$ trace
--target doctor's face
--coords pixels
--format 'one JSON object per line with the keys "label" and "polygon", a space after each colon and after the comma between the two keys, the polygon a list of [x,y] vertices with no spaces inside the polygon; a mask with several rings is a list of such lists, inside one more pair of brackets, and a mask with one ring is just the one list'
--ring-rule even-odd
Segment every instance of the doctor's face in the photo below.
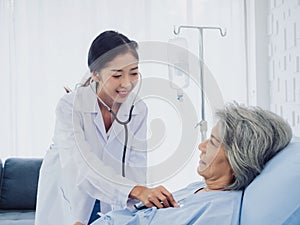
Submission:
{"label": "doctor's face", "polygon": [[215,180],[225,180],[231,182],[233,175],[232,169],[230,165],[226,156],[224,147],[220,139],[219,134],[219,128],[220,124],[218,123],[212,130],[211,135],[209,139],[201,143],[198,147],[201,151],[199,165],[197,169],[198,174],[202,176],[206,179]]}
{"label": "doctor's face", "polygon": [[112,60],[107,64],[107,66],[100,71],[100,80],[97,92],[99,97],[107,104],[111,107],[114,103],[122,103],[125,101],[129,94],[135,86],[139,78],[138,69],[138,64],[137,60],[132,53],[128,52],[128,53],[118,55]]}

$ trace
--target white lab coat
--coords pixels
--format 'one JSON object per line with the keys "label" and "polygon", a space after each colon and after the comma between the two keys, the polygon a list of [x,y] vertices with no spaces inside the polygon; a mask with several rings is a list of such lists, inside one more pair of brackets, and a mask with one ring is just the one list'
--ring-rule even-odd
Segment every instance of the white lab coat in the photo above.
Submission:
{"label": "white lab coat", "polygon": [[[96,198],[101,201],[101,205],[109,205],[114,209],[124,208],[131,201],[128,196],[132,188],[137,184],[146,184],[146,166],[147,162],[146,141],[146,131],[147,107],[141,100],[136,103],[132,115],[132,119],[128,125],[129,135],[126,156],[126,178],[121,177],[124,136],[124,127],[114,120],[108,138],[104,125],[101,112],[98,105],[96,95],[90,87],[80,87],[75,91],[66,95],[59,101],[56,111],[56,122],[53,143],[44,158],[40,173],[37,200],[37,205],[35,225],[70,225],[78,221],[87,225]],[[121,106],[118,113],[118,118],[123,121],[127,120],[133,97],[133,93]]]}

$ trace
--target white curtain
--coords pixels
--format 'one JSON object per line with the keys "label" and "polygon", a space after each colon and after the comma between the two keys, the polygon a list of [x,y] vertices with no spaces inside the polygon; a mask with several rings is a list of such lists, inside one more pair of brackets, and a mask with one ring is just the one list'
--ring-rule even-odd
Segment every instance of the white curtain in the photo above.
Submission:
{"label": "white curtain", "polygon": [[[169,38],[174,37],[173,30],[174,25],[219,26],[227,29],[227,36],[222,39],[217,31],[211,31],[205,32],[204,41],[204,61],[216,79],[225,101],[233,99],[242,102],[246,101],[246,83],[244,51],[244,12],[243,1],[235,0],[167,0],[163,1],[133,0],[128,1],[106,0],[92,0],[88,1],[76,0],[0,0],[0,80],[1,84],[0,101],[1,105],[0,158],[15,156],[30,157],[42,157],[50,144],[55,122],[55,107],[59,99],[64,93],[63,86],[74,87],[87,72],[87,52],[92,40],[102,31],[110,29],[118,31],[137,41],[158,41],[167,42]],[[198,35],[196,31],[190,30],[183,30],[181,35],[187,39],[190,51],[198,55]],[[195,164],[191,164],[194,172]]]}

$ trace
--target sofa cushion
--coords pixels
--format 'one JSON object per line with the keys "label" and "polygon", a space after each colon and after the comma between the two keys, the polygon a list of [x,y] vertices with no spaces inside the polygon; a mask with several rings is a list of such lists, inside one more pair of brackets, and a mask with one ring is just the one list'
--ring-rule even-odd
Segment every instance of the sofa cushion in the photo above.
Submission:
{"label": "sofa cushion", "polygon": [[1,187],[2,177],[3,171],[2,173],[3,169],[3,166],[1,158],[0,160],[0,197],[1,195]]}
{"label": "sofa cushion", "polygon": [[242,206],[241,215],[241,225],[270,225],[268,224],[277,225],[282,225],[286,224],[293,225],[299,224],[300,218],[300,142],[291,143],[270,161],[259,176],[255,178],[251,184],[245,189]]}
{"label": "sofa cushion", "polygon": [[[0,158],[0,188],[1,186],[2,174],[3,168],[2,161]],[[1,187],[0,189],[0,197],[1,195]]]}
{"label": "sofa cushion", "polygon": [[35,213],[35,211],[33,210],[15,210],[17,211],[9,210],[0,210],[0,224],[3,225],[34,225]]}
{"label": "sofa cushion", "polygon": [[36,206],[36,197],[38,180],[40,167],[43,159],[14,158],[10,158],[5,161],[4,165],[3,174],[3,178],[1,186],[0,209],[30,209],[34,210]]}

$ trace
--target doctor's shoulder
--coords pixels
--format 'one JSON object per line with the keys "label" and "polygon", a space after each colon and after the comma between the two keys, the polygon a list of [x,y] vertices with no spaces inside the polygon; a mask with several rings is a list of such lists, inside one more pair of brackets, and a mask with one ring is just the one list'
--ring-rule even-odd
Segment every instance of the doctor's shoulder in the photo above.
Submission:
{"label": "doctor's shoulder", "polygon": [[70,109],[73,107],[73,104],[75,96],[75,92],[73,91],[74,92],[69,92],[63,95],[59,100],[56,106],[56,111],[58,111]]}
{"label": "doctor's shoulder", "polygon": [[60,109],[65,111],[74,110],[82,108],[82,105],[86,105],[89,100],[93,101],[95,98],[94,96],[90,94],[90,88],[82,86],[81,86],[72,91],[70,91],[63,95],[58,102],[57,107],[56,109],[59,110]]}

